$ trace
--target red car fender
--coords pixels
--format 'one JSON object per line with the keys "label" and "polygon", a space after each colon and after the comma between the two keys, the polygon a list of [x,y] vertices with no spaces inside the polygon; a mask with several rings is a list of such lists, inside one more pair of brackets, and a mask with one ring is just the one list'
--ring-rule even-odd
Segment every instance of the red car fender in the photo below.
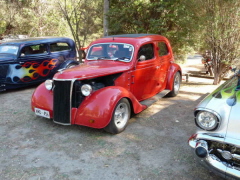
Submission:
{"label": "red car fender", "polygon": [[176,72],[180,72],[181,77],[182,75],[181,67],[177,64],[173,63],[172,63],[169,68],[167,78],[168,76],[166,87],[166,89],[172,90],[173,88],[173,83],[174,77],[176,73]]}
{"label": "red car fender", "polygon": [[52,91],[47,90],[45,87],[44,83],[43,83],[37,87],[33,93],[31,101],[31,107],[33,111],[35,107],[45,110],[49,111],[50,112],[50,116],[52,119],[53,115],[53,96]]}
{"label": "red car fender", "polygon": [[106,87],[95,92],[84,100],[77,110],[75,116],[73,113],[72,116],[76,118],[74,118],[74,122],[71,123],[96,128],[103,128],[108,125],[112,117],[113,112],[116,105],[121,98],[127,98],[132,106],[133,108],[134,113],[138,113],[146,109],[146,105],[141,105],[132,93],[125,89],[125,88],[117,86],[109,86],[111,87]]}

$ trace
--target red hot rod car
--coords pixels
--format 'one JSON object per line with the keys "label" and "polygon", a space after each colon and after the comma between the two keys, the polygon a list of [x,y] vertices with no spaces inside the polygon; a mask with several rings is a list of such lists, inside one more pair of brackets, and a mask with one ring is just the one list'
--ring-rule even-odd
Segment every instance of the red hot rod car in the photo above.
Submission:
{"label": "red hot rod car", "polygon": [[157,99],[165,95],[174,96],[178,94],[181,82],[181,76],[182,74],[180,66],[174,63],[173,53],[169,41],[165,37],[153,34],[126,34],[122,35],[116,35],[104,37],[93,42],[89,45],[84,63],[73,68],[60,71],[54,76],[53,80],[47,80],[37,88],[33,94],[31,103],[32,109],[36,115],[42,116],[51,119],[56,123],[67,125],[74,124],[86,126],[94,128],[103,128],[107,131],[114,134],[122,132],[126,127],[132,113],[139,113],[145,109]]}

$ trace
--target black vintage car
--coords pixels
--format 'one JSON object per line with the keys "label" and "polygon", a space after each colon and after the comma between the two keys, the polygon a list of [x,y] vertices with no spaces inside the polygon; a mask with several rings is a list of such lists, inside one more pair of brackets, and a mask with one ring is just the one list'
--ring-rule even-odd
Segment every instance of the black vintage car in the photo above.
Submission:
{"label": "black vintage car", "polygon": [[0,91],[4,91],[8,89],[18,88],[42,82],[52,77],[59,69],[68,68],[79,64],[76,60],[76,49],[74,41],[72,39],[60,37],[41,37],[35,38],[21,39],[7,42],[0,44]]}

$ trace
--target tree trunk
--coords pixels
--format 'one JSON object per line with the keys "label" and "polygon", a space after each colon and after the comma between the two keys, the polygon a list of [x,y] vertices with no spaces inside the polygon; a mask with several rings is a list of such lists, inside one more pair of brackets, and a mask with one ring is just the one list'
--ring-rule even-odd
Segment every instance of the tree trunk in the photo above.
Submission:
{"label": "tree trunk", "polygon": [[104,36],[108,36],[108,30],[109,32],[108,27],[108,23],[107,14],[109,10],[109,0],[104,0],[104,7],[103,22],[103,32],[104,30],[103,34]]}
{"label": "tree trunk", "polygon": [[79,61],[80,63],[84,62],[81,60],[86,57],[84,56],[83,58],[83,53],[85,52],[81,52],[84,50],[78,49]]}
{"label": "tree trunk", "polygon": [[213,85],[218,85],[220,82],[219,74],[217,73],[218,74],[214,74],[214,78]]}

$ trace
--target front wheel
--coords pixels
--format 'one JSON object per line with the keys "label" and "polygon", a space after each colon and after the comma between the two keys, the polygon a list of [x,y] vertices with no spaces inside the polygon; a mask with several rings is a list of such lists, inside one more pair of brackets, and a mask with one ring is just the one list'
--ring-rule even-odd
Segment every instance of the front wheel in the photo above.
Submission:
{"label": "front wheel", "polygon": [[125,129],[130,118],[131,110],[129,102],[126,98],[122,98],[117,104],[114,109],[112,116],[112,118],[110,122],[104,129],[104,130],[113,134],[117,134],[121,132]]}
{"label": "front wheel", "polygon": [[179,93],[181,81],[181,74],[178,72],[177,71],[174,77],[173,86],[172,91],[171,91],[166,95],[169,97],[173,97],[177,96],[178,92]]}

